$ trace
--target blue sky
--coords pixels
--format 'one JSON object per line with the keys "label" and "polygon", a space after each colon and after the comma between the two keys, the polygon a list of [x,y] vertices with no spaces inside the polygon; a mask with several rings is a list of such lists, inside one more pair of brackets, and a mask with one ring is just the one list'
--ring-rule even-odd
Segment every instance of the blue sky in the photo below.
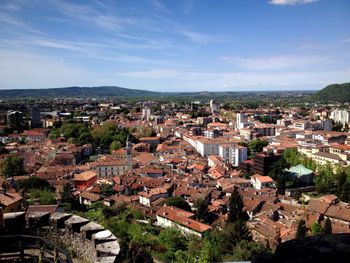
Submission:
{"label": "blue sky", "polygon": [[319,89],[330,83],[350,82],[350,0],[162,0],[84,0],[79,1],[47,0],[0,0],[0,89],[25,88],[48,88],[68,86],[84,86],[115,85],[124,87],[160,91],[215,91]]}

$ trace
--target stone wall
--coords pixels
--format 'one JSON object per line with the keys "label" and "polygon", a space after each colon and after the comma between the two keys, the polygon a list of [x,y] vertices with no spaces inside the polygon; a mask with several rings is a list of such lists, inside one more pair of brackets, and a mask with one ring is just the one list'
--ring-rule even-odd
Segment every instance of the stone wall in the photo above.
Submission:
{"label": "stone wall", "polygon": [[[104,263],[115,262],[120,251],[119,244],[116,237],[108,230],[104,229],[101,225],[97,224],[79,216],[65,213],[54,213],[49,216],[47,221],[42,220],[44,214],[30,215],[29,228],[31,229],[39,235],[43,236],[50,240],[56,244],[60,244],[72,251],[77,257],[85,262],[95,262]],[[40,222],[39,226],[37,222]]]}

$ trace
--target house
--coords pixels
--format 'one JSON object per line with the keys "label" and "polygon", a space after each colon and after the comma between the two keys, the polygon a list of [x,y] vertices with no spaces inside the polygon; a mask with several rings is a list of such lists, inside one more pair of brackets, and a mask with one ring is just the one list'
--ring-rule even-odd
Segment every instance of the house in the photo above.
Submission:
{"label": "house", "polygon": [[155,178],[162,177],[164,173],[163,170],[157,169],[148,169],[144,171],[143,171],[141,175],[142,176],[150,177]]}
{"label": "house", "polygon": [[44,140],[46,137],[46,132],[44,130],[40,129],[34,129],[30,130],[26,130],[22,133],[19,135],[27,141],[32,142],[38,142]]}
{"label": "house", "polygon": [[2,207],[4,213],[15,212],[17,212],[21,210],[21,204],[23,199],[21,195],[19,193],[15,192],[9,192],[3,189],[0,189],[0,207]]}
{"label": "house", "polygon": [[151,150],[155,150],[156,149],[158,144],[159,144],[160,138],[161,137],[143,137],[138,140],[142,143],[145,143],[150,145]]}
{"label": "house", "polygon": [[140,203],[146,206],[150,207],[152,202],[162,197],[166,198],[167,197],[169,196],[167,190],[164,188],[155,188],[148,190],[145,192],[143,192],[139,193],[140,200],[139,198]]}
{"label": "house", "polygon": [[274,188],[275,186],[274,182],[272,178],[268,176],[261,176],[256,174],[251,177],[251,183],[255,189],[260,190],[264,188]]}
{"label": "house", "polygon": [[75,188],[78,190],[84,190],[88,188],[93,186],[93,184],[95,184],[97,180],[97,175],[96,171],[93,170],[89,170],[78,174],[74,174],[74,178]]}
{"label": "house", "polygon": [[131,170],[131,166],[129,162],[124,160],[100,160],[94,162],[90,164],[90,167],[96,171],[99,178],[103,178],[107,177],[108,178],[112,178],[112,177],[125,174],[127,171]]}
{"label": "house", "polygon": [[91,205],[91,204],[96,202],[102,199],[101,198],[98,194],[91,193],[89,192],[83,192],[79,194],[78,193],[79,202],[82,204],[87,205]]}
{"label": "house", "polygon": [[164,227],[172,227],[177,229],[187,236],[192,234],[201,237],[203,237],[206,232],[211,228],[211,226],[192,219],[194,215],[193,213],[171,206],[164,206],[158,210],[156,215],[157,221],[157,225]]}

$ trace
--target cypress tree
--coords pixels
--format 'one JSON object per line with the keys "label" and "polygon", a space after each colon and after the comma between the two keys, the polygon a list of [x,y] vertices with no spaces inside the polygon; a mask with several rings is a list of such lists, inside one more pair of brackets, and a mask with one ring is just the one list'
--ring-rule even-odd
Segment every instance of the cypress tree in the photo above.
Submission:
{"label": "cypress tree", "polygon": [[332,234],[332,227],[331,222],[329,218],[327,218],[325,222],[324,228],[323,232],[324,230],[324,234]]}
{"label": "cypress tree", "polygon": [[342,190],[340,195],[340,199],[345,202],[350,202],[350,184],[347,180],[343,185]]}
{"label": "cypress tree", "polygon": [[244,206],[242,198],[239,192],[237,187],[234,187],[233,193],[232,194],[229,200],[229,208],[228,219],[228,223],[233,223],[237,221],[243,220],[247,220],[248,218],[247,213],[244,211],[243,210]]}
{"label": "cypress tree", "polygon": [[300,220],[298,223],[296,234],[295,238],[298,239],[304,238],[306,235],[307,230],[306,225],[304,220]]}

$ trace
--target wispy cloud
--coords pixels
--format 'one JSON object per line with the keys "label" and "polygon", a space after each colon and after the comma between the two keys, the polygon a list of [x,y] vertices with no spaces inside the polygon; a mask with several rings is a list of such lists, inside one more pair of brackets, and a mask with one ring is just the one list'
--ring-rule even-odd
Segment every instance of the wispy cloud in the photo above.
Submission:
{"label": "wispy cloud", "polygon": [[153,7],[156,11],[159,11],[167,14],[171,13],[169,9],[162,3],[158,0],[152,0],[151,3]]}
{"label": "wispy cloud", "polygon": [[319,1],[317,0],[270,0],[269,3],[275,5],[296,5],[307,4]]}
{"label": "wispy cloud", "polygon": [[225,43],[229,41],[229,40],[221,36],[206,34],[201,33],[192,31],[183,30],[178,32],[194,42],[202,44],[215,43]]}
{"label": "wispy cloud", "polygon": [[334,62],[334,60],[326,56],[312,56],[290,55],[284,55],[282,56],[263,57],[253,58],[229,57],[221,57],[222,60],[233,64],[237,64],[239,66],[251,70],[277,70],[291,68],[302,68],[319,64],[323,63],[323,64],[327,63],[328,64]]}
{"label": "wispy cloud", "polygon": [[14,16],[4,12],[0,11],[0,24],[1,24],[18,28],[29,32],[38,34],[42,34],[43,32],[34,28],[33,26],[28,23],[26,23],[20,19]]}
{"label": "wispy cloud", "polygon": [[192,11],[194,7],[194,1],[192,0],[186,0],[185,3],[184,14],[189,15]]}
{"label": "wispy cloud", "polygon": [[112,30],[117,30],[122,28],[129,23],[127,19],[121,19],[116,16],[110,14],[105,10],[102,12],[92,6],[85,4],[86,5],[80,4],[74,4],[69,2],[63,1],[50,1],[57,9],[59,11],[74,21],[80,20],[78,21],[82,22],[87,24],[85,25],[93,25],[98,26],[105,29]]}

